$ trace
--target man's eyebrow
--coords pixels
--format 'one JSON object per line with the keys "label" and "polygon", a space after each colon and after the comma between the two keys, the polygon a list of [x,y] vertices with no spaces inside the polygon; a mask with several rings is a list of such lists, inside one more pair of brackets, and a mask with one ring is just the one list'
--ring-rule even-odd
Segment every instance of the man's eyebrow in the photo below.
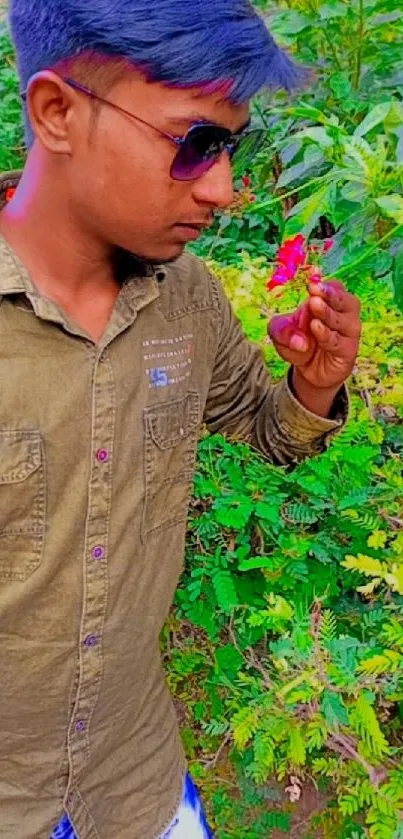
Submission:
{"label": "man's eyebrow", "polygon": [[[228,127],[211,119],[209,119],[204,115],[197,113],[193,113],[182,117],[173,117],[169,119],[169,122],[175,125],[189,127],[195,124],[204,124],[217,125],[217,127],[226,128],[228,131]],[[240,134],[249,128],[251,124],[251,117],[245,122],[239,128],[235,130],[234,134]]]}

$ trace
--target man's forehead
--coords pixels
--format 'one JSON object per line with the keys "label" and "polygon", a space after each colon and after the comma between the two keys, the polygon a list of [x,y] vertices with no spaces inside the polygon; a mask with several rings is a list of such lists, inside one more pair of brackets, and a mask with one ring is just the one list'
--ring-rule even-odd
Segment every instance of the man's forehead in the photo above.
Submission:
{"label": "man's forehead", "polygon": [[235,133],[248,124],[250,117],[250,102],[235,104],[228,97],[228,88],[207,85],[189,86],[173,86],[147,79],[143,73],[132,71],[127,77],[117,88],[122,90],[122,99],[120,104],[127,108],[129,103],[133,101],[133,109],[141,116],[154,119],[156,114],[161,115],[162,121],[167,121],[174,131],[175,126],[185,130],[192,124],[205,121],[213,122],[226,127]]}
{"label": "man's forehead", "polygon": [[181,101],[180,113],[172,114],[172,122],[178,126],[187,123],[213,122],[228,128],[235,134],[246,127],[250,121],[250,103],[234,104],[223,96],[222,92],[211,92],[199,88],[195,90],[188,90],[185,99]]}

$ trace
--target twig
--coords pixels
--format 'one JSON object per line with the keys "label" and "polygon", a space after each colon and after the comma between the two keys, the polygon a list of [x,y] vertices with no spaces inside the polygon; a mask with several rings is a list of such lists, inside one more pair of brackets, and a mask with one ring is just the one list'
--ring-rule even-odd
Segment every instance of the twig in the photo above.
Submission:
{"label": "twig", "polygon": [[397,518],[399,517],[390,516],[387,514],[383,514],[383,518],[388,522],[393,530],[402,530],[403,528],[403,519]]}
{"label": "twig", "polygon": [[253,648],[249,647],[248,650],[249,657],[248,664],[255,669],[262,675],[265,686],[269,689],[273,687],[271,679],[268,672],[256,655]]}
{"label": "twig", "polygon": [[268,671],[265,668],[256,655],[252,647],[248,647],[247,650],[248,656],[246,656],[239,646],[233,629],[233,616],[231,615],[230,621],[228,627],[228,631],[232,644],[248,666],[254,668],[262,675],[265,686],[270,689],[273,687]]}
{"label": "twig", "polygon": [[328,738],[326,743],[327,747],[341,755],[352,759],[361,765],[368,775],[372,784],[376,789],[384,781],[388,774],[387,770],[384,767],[377,769],[367,762],[365,758],[358,752],[353,741],[345,735],[341,733],[333,732]]}
{"label": "twig", "polygon": [[231,732],[227,732],[220,746],[214,756],[211,760],[203,761],[204,766],[208,769],[215,768],[222,753],[225,748],[231,740],[232,736]]}

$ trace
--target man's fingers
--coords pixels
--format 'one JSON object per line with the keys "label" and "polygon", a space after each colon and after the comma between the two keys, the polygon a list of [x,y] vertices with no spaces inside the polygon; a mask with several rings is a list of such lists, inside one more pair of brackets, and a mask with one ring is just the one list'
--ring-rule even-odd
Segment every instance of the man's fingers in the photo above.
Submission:
{"label": "man's fingers", "polygon": [[331,329],[324,324],[322,320],[313,319],[310,326],[312,333],[318,344],[322,349],[331,353],[340,355],[340,357],[347,355],[347,348],[346,344],[349,343],[339,332]]}
{"label": "man's fingers", "polygon": [[337,311],[326,303],[322,297],[316,296],[311,296],[309,302],[309,307],[313,318],[321,320],[324,324],[332,330],[340,333],[341,335],[352,338],[359,338],[361,330],[360,322],[358,316],[350,311]]}
{"label": "man's fingers", "polygon": [[297,317],[297,327],[300,331],[304,333],[309,334],[309,325],[312,318],[310,308],[308,302],[306,302],[298,309],[296,313]]}
{"label": "man's fingers", "polygon": [[301,352],[306,352],[309,348],[309,341],[310,337],[309,330],[309,323],[311,318],[308,305],[304,304],[296,312],[285,315],[279,315],[272,318],[269,329],[269,333],[273,343],[279,347],[287,348]]}
{"label": "man's fingers", "polygon": [[323,299],[334,311],[358,316],[360,312],[360,302],[356,296],[346,291],[344,287],[340,282],[335,280],[317,285],[311,285],[309,290],[312,299]]}

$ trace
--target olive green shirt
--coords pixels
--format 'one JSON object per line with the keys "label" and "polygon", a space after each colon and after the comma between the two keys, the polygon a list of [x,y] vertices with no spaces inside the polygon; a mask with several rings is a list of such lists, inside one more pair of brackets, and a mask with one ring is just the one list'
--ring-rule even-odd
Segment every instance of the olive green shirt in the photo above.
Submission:
{"label": "olive green shirt", "polygon": [[[260,350],[247,342],[218,282],[196,258],[186,254],[164,269],[126,275],[106,331],[98,345],[52,301],[41,296],[15,255],[0,238],[0,839],[46,839],[66,809],[80,839],[157,839],[178,808],[186,766],[173,705],[166,686],[159,651],[159,638],[182,569],[187,517],[199,431],[204,422],[212,432],[230,432],[253,444],[273,463],[286,464],[323,450],[328,440],[346,421],[347,391],[341,390],[331,422],[306,411],[295,399],[286,380],[273,387]],[[17,184],[18,174],[0,180],[0,210],[4,205],[6,188]]]}

